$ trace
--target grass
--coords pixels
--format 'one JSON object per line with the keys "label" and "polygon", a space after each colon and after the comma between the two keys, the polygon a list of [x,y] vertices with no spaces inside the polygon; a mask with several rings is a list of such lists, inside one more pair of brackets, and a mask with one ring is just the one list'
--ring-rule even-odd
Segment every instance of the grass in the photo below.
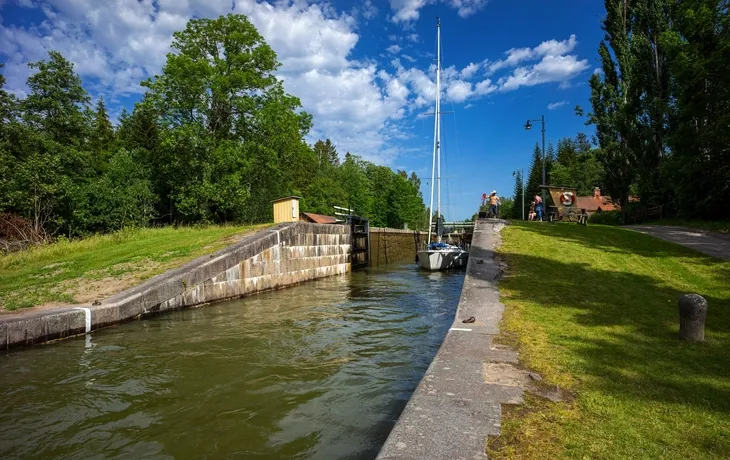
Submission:
{"label": "grass", "polygon": [[154,229],[136,229],[92,237],[77,241],[62,241],[16,253],[0,256],[0,310],[11,311],[45,304],[85,302],[102,298],[137,284],[143,280],[185,263],[197,257],[220,249],[231,243],[237,236],[263,228],[268,225],[252,226],[216,226],[176,229],[169,227]]}
{"label": "grass", "polygon": [[[542,374],[546,383],[559,386],[574,396],[564,403],[553,403],[531,394],[524,405],[505,411],[501,435],[487,444],[491,458],[662,458],[693,459],[730,458],[730,264],[666,242],[622,228],[571,224],[514,223],[503,230],[503,245],[499,251],[510,267],[499,288],[506,307],[502,328],[508,340],[519,346],[522,363]],[[705,343],[689,344],[678,340],[678,295],[690,292],[700,293],[709,301]]]}
{"label": "grass", "polygon": [[655,225],[678,226],[714,231],[726,234],[730,234],[730,221],[702,221],[678,219],[663,219],[651,223]]}

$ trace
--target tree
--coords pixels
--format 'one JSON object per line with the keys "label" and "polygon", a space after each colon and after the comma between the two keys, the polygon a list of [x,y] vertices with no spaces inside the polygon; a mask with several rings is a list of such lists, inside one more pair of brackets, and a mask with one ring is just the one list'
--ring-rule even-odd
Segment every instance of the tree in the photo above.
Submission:
{"label": "tree", "polygon": [[49,51],[49,61],[40,61],[29,64],[30,68],[38,71],[29,77],[27,83],[31,93],[22,103],[22,109],[29,125],[46,134],[54,141],[66,146],[79,146],[83,144],[88,127],[83,111],[88,105],[90,99],[82,85],[81,78],[74,72],[72,64],[56,51]]}
{"label": "tree", "polygon": [[594,73],[590,79],[592,112],[589,116],[589,123],[595,125],[597,135],[601,148],[598,158],[605,171],[604,178],[606,187],[614,200],[622,207],[622,221],[626,218],[630,186],[634,183],[637,166],[637,153],[640,143],[637,104],[637,92],[634,87],[636,71],[634,57],[632,53],[631,19],[632,9],[629,0],[605,0],[607,15],[603,22],[605,37],[600,44],[599,51],[604,76]]}
{"label": "tree", "polygon": [[238,219],[251,222],[268,221],[271,215],[270,200],[305,186],[311,176],[302,169],[309,164],[312,151],[304,142],[303,137],[311,126],[311,116],[299,110],[301,106],[299,99],[284,93],[282,83],[272,74],[279,66],[276,55],[245,16],[229,14],[216,19],[195,19],[190,21],[184,30],[173,34],[173,53],[169,54],[161,74],[143,83],[150,88],[150,101],[164,130],[159,156],[161,160],[171,205],[170,213],[183,221],[219,219]]}
{"label": "tree", "polygon": [[518,219],[522,219],[526,218],[526,214],[528,210],[527,204],[529,201],[525,196],[525,212],[523,217],[523,182],[522,173],[518,171],[515,177],[515,184],[513,196],[514,196],[514,205],[512,208],[510,213],[502,212],[501,214],[506,218]]}
{"label": "tree", "polygon": [[533,157],[529,171],[526,189],[527,197],[533,197],[540,194],[540,186],[542,182],[542,172],[543,162],[542,153],[538,143],[536,143],[533,153]]}
{"label": "tree", "polygon": [[730,219],[730,207],[727,202],[730,191],[730,86],[730,75],[727,71],[727,51],[730,46],[730,20],[727,13],[728,1],[714,0],[689,0],[674,4],[671,9],[672,27],[663,37],[667,48],[672,106],[670,110],[670,126],[666,141],[671,150],[663,168],[667,190],[676,200],[674,205],[680,217],[707,219]]}
{"label": "tree", "polygon": [[93,128],[90,141],[91,148],[94,155],[94,166],[97,171],[102,171],[107,160],[109,150],[112,148],[115,140],[115,135],[113,127],[109,119],[103,97],[100,97],[97,103],[97,107],[94,115]]}
{"label": "tree", "polygon": [[317,141],[314,146],[314,151],[316,155],[318,164],[322,167],[333,166],[339,166],[339,158],[335,147],[328,138],[324,142],[320,140]]}

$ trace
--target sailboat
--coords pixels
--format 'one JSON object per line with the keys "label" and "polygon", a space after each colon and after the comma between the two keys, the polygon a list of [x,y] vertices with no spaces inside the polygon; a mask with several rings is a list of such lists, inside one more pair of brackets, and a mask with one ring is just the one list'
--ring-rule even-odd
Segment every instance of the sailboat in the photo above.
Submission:
{"label": "sailboat", "polygon": [[440,23],[440,18],[437,22],[437,55],[436,78],[436,95],[434,141],[432,164],[429,216],[429,225],[427,245],[426,249],[418,251],[417,260],[422,268],[435,271],[462,267],[466,265],[468,258],[468,252],[460,247],[441,242],[441,225],[437,225],[436,241],[432,241],[434,186],[434,175],[437,189],[437,200],[436,215],[439,222],[441,218],[440,207],[441,178],[440,165],[440,155],[441,151],[440,138],[440,74],[441,70]]}

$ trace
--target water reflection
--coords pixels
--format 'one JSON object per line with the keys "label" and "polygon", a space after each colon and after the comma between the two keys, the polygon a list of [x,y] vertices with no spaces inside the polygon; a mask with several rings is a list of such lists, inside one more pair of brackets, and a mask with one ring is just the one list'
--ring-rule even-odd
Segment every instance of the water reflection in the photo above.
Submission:
{"label": "water reflection", "polygon": [[463,280],[463,273],[426,273],[411,265],[332,278],[250,298],[174,313],[99,331],[94,335],[14,352],[0,359],[2,409],[0,421],[0,458],[287,458],[374,458],[433,356],[451,322]]}

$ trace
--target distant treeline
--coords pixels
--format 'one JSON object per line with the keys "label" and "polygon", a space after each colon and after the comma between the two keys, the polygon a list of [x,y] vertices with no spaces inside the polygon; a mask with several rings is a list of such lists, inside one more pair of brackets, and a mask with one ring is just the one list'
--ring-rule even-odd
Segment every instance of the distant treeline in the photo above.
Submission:
{"label": "distant treeline", "polygon": [[176,33],[162,73],[140,83],[148,89],[131,113],[123,112],[116,128],[110,121],[104,99],[99,98],[95,108],[72,64],[57,52],[50,52],[47,60],[29,64],[35,73],[28,79],[28,96],[19,100],[3,89],[5,79],[0,75],[0,215],[5,217],[0,232],[16,227],[20,216],[38,233],[78,236],[133,226],[233,222],[254,223],[272,220],[272,199],[287,195],[303,195],[302,210],[332,215],[334,205],[351,208],[381,226],[423,228],[427,216],[416,175],[375,165],[347,152],[342,163],[330,140],[310,145],[304,140],[312,125],[312,117],[301,109],[300,99],[286,93],[274,73],[280,65],[274,52],[245,16],[229,15],[214,19],[192,19],[184,30]]}

